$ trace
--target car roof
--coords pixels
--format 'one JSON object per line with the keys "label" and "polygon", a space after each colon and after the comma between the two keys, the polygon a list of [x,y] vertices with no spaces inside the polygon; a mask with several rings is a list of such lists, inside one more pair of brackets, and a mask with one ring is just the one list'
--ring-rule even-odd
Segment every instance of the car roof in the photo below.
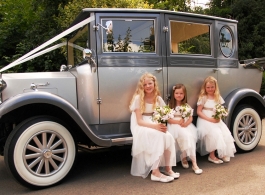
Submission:
{"label": "car roof", "polygon": [[89,17],[91,13],[140,13],[138,14],[146,13],[150,13],[159,14],[163,13],[166,14],[170,14],[182,16],[186,16],[198,18],[207,19],[211,19],[216,20],[229,22],[236,23],[238,22],[235,20],[224,18],[214,16],[206,15],[199,14],[186,12],[172,11],[168,10],[152,9],[143,9],[123,8],[84,8],[77,17],[71,24],[70,27],[76,24]]}

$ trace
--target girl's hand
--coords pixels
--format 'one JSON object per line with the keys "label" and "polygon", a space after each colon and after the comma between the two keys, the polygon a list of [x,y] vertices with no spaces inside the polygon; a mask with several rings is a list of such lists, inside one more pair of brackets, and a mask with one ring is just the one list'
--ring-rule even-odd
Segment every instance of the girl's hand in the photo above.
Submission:
{"label": "girl's hand", "polygon": [[159,123],[157,124],[155,124],[155,129],[162,132],[166,133],[167,130],[167,126],[165,124]]}
{"label": "girl's hand", "polygon": [[178,123],[181,127],[184,122],[184,119],[180,119],[180,121],[179,119],[177,125]]}
{"label": "girl's hand", "polygon": [[186,127],[190,124],[189,123],[185,122],[179,125],[182,127]]}
{"label": "girl's hand", "polygon": [[212,118],[211,117],[210,122],[217,123],[221,122],[220,121],[220,119],[216,119]]}

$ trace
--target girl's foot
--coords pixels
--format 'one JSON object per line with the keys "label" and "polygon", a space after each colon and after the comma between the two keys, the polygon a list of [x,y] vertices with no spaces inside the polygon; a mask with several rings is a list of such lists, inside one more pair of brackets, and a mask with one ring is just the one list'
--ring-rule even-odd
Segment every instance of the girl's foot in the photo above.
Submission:
{"label": "girl's foot", "polygon": [[164,171],[165,174],[169,176],[174,178],[175,179],[179,178],[180,174],[177,172],[173,172],[173,170],[168,170],[170,171]]}
{"label": "girl's foot", "polygon": [[186,158],[183,158],[181,161],[181,163],[184,169],[185,167],[185,169],[189,168],[189,166],[188,162]]}
{"label": "girl's foot", "polygon": [[160,173],[160,176],[156,176],[152,174],[151,175],[151,180],[153,181],[157,181],[165,183],[173,181],[175,179],[173,177],[167,176]]}
{"label": "girl's foot", "polygon": [[226,156],[221,159],[225,162],[230,162],[230,157]]}
{"label": "girl's foot", "polygon": [[223,162],[223,161],[215,157],[213,158],[212,159],[209,155],[208,157],[208,161],[209,161],[216,164],[222,164]]}
{"label": "girl's foot", "polygon": [[204,171],[197,166],[196,169],[193,165],[192,168],[196,175],[197,174],[198,175],[202,173]]}

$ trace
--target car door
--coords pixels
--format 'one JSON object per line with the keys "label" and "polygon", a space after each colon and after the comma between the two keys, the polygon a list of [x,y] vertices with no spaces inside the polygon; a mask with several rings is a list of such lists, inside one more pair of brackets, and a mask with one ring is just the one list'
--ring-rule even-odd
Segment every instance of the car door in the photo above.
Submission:
{"label": "car door", "polygon": [[184,14],[175,15],[167,14],[165,16],[165,29],[167,29],[166,37],[167,49],[168,78],[168,94],[170,94],[174,85],[178,83],[182,83],[186,86],[188,95],[188,102],[195,110],[198,96],[203,80],[208,76],[213,76],[217,79],[218,76],[216,56],[214,50],[214,37],[212,32],[215,27],[214,20],[197,17],[191,17]]}
{"label": "car door", "polygon": [[[151,14],[130,13],[104,13],[96,14],[96,22],[103,26],[104,28],[100,27],[97,33],[98,81],[99,98],[100,119],[101,129],[104,125],[108,127],[108,131],[119,131],[119,129],[129,129],[130,114],[129,105],[136,88],[139,79],[144,72],[149,72],[155,75],[159,83],[160,90],[163,90],[163,67],[162,62],[163,60],[158,39],[160,32],[158,27],[160,21],[159,14]],[[110,25],[112,26],[108,29],[106,27]]]}

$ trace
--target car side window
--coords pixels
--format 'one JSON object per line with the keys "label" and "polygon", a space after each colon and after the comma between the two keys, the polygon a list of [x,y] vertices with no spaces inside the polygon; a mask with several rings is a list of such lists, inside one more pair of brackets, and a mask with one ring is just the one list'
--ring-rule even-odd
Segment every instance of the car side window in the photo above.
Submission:
{"label": "car side window", "polygon": [[[154,24],[154,20],[143,19],[139,20],[135,19],[115,19],[111,20],[112,24],[111,29],[107,32],[102,28],[103,41],[102,46],[104,52],[130,52],[151,53],[155,53],[155,43]],[[110,21],[103,18],[102,23],[104,26],[108,26]]]}
{"label": "car side window", "polygon": [[196,54],[211,55],[210,33],[210,25],[204,24],[187,22],[179,21],[170,21],[170,29],[171,53],[174,54]]}
{"label": "car side window", "polygon": [[234,47],[233,40],[233,35],[231,29],[227,26],[225,26],[221,28],[219,38],[219,43],[221,51],[224,56],[228,58],[229,57],[233,54],[234,49],[233,45]]}

